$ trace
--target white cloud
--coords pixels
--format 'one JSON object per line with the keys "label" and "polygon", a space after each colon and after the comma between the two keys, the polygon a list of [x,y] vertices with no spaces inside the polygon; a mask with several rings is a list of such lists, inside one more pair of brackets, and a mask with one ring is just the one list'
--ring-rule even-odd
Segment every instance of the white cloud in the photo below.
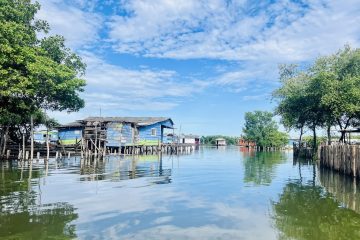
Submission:
{"label": "white cloud", "polygon": [[183,59],[196,58],[209,58],[233,60],[290,61],[305,61],[317,55],[331,52],[347,43],[358,45],[359,41],[360,29],[357,24],[360,20],[360,6],[356,0],[338,1],[332,1],[325,4],[320,1],[310,1],[305,4],[284,0],[269,4],[250,1],[234,1],[216,0],[206,1],[192,0],[176,2],[167,0],[154,1],[148,0],[134,0],[130,1],[121,1],[123,9],[130,14],[114,16],[109,25],[111,30],[109,35],[117,51],[148,56]]}
{"label": "white cloud", "polygon": [[69,46],[75,49],[82,48],[99,40],[98,32],[102,28],[103,20],[101,15],[97,13],[89,12],[65,3],[63,1],[55,0],[40,0],[41,8],[37,15],[37,18],[45,20],[49,22],[51,30],[49,34],[57,34],[61,35],[65,37],[67,46]]}

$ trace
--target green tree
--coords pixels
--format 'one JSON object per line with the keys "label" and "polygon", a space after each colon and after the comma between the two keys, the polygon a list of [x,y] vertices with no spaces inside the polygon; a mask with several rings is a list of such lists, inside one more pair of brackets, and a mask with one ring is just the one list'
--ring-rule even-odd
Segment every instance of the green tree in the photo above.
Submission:
{"label": "green tree", "polygon": [[[275,112],[282,117],[282,122],[287,128],[300,129],[300,141],[305,126],[313,131],[313,146],[317,146],[316,128],[326,128],[329,142],[331,141],[331,127],[338,126],[342,131],[351,126],[355,126],[359,124],[360,112],[360,49],[353,49],[346,45],[345,48],[332,55],[319,57],[309,68],[301,68],[295,65],[280,65],[280,80],[281,86],[273,92],[273,97],[277,100],[278,104]],[[340,141],[344,140],[344,131],[341,136]]]}
{"label": "green tree", "polygon": [[238,138],[236,137],[232,137],[220,135],[213,135],[211,136],[202,136],[201,139],[201,143],[207,145],[216,145],[216,139],[219,138],[224,138],[226,141],[227,145],[236,145],[238,142]]}
{"label": "green tree", "polygon": [[271,112],[263,111],[256,111],[252,112],[245,112],[245,125],[243,129],[244,137],[247,140],[255,141],[257,145],[262,148],[267,147],[281,147],[286,145],[288,141],[288,134],[284,133],[278,131],[278,127],[276,123],[273,119],[273,115]]}
{"label": "green tree", "polygon": [[15,126],[19,126],[25,122],[29,122],[31,116],[42,110],[76,111],[84,106],[84,102],[78,94],[84,90],[85,82],[81,77],[84,73],[86,66],[77,55],[65,47],[65,41],[63,37],[59,36],[52,36],[39,39],[39,33],[47,33],[49,29],[49,24],[45,21],[36,19],[35,15],[40,8],[39,3],[28,0],[0,0],[0,122],[3,135]]}

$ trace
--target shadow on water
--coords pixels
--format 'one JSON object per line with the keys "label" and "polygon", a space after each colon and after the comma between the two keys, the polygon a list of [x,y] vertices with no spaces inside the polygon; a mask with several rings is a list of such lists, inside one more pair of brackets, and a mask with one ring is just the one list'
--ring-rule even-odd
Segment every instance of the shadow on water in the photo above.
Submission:
{"label": "shadow on water", "polygon": [[38,187],[39,179],[44,176],[43,170],[26,165],[17,166],[14,161],[13,162],[0,163],[1,171],[0,198],[0,239],[48,239],[52,238],[61,239],[72,239],[76,237],[75,230],[75,225],[69,223],[78,217],[72,205],[65,203],[43,204],[39,203],[39,198],[41,197],[36,189]]}
{"label": "shadow on water", "polygon": [[[289,181],[285,186],[277,201],[272,201],[272,216],[274,224],[279,232],[279,239],[339,239],[360,239],[360,217],[359,213],[360,197],[358,193],[358,184],[348,177],[327,169],[318,169],[313,162],[299,159],[296,163],[299,167],[299,179]],[[304,182],[301,176],[301,170],[303,165],[308,165],[312,167],[313,171],[313,177]]]}
{"label": "shadow on water", "polygon": [[245,170],[244,177],[244,183],[252,183],[256,185],[271,185],[272,180],[275,176],[276,167],[280,164],[284,163],[287,159],[285,152],[258,152],[245,150],[241,152],[243,156],[244,170]]}

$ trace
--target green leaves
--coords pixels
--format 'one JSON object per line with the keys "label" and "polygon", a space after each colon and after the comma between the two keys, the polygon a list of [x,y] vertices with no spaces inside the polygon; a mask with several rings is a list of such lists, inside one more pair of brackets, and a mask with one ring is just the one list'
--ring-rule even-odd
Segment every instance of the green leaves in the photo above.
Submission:
{"label": "green leaves", "polygon": [[245,112],[245,125],[243,131],[245,139],[255,141],[258,146],[263,147],[281,147],[286,145],[288,141],[288,137],[286,133],[279,132],[276,122],[272,119],[274,115],[270,112],[264,111],[255,111],[253,112]]}
{"label": "green leaves", "polygon": [[360,116],[360,49],[353,49],[349,46],[345,46],[344,49],[339,50],[336,54],[320,57],[307,69],[301,69],[295,65],[284,65],[280,66],[280,77],[281,87],[273,92],[273,98],[278,101],[278,105],[275,112],[282,117],[282,122],[287,128],[299,129],[305,126],[311,129],[319,127],[326,127],[338,125],[341,129],[346,128],[357,122]]}
{"label": "green leaves", "polygon": [[0,124],[10,126],[23,125],[29,121],[31,115],[35,115],[45,109],[56,110],[77,111],[84,106],[84,101],[80,98],[79,93],[84,91],[85,81],[79,77],[85,73],[86,65],[82,62],[81,58],[65,46],[65,41],[64,37],[57,35],[39,39],[39,32],[43,32],[47,33],[49,26],[47,22],[35,18],[36,13],[40,9],[40,5],[29,0],[0,0]]}

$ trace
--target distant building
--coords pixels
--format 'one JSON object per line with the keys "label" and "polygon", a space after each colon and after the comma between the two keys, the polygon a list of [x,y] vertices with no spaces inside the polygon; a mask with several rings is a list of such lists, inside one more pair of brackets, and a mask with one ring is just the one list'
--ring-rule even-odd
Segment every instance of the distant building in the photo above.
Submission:
{"label": "distant building", "polygon": [[172,129],[174,124],[171,118],[155,117],[91,117],[77,121],[73,123],[61,126],[58,128],[59,134],[59,142],[64,145],[69,145],[78,143],[83,139],[85,143],[103,147],[119,147],[136,144],[139,145],[155,145],[164,141],[164,129],[168,128]]}
{"label": "distant building", "polygon": [[217,147],[218,146],[226,146],[226,140],[223,138],[217,138],[218,139],[215,139]]}
{"label": "distant building", "polygon": [[61,145],[74,145],[80,143],[81,140],[83,136],[84,126],[79,122],[74,122],[67,124],[57,127],[58,133],[58,140]]}
{"label": "distant building", "polygon": [[173,133],[169,133],[165,135],[163,139],[163,143],[171,144],[174,143],[179,143],[180,140],[179,139],[178,135],[177,135]]}
{"label": "distant building", "polygon": [[192,144],[196,145],[200,144],[200,137],[196,135],[188,134],[190,135],[181,135],[180,139],[180,143],[188,144]]}
{"label": "distant building", "polygon": [[256,142],[254,141],[246,140],[242,138],[241,137],[238,141],[238,145],[244,147],[254,147],[256,146]]}
{"label": "distant building", "polygon": [[34,134],[34,141],[38,143],[45,143],[47,139],[47,133],[49,136],[49,142],[57,142],[58,138],[58,131],[55,130],[51,131],[43,130],[39,130],[41,131],[35,131]]}

